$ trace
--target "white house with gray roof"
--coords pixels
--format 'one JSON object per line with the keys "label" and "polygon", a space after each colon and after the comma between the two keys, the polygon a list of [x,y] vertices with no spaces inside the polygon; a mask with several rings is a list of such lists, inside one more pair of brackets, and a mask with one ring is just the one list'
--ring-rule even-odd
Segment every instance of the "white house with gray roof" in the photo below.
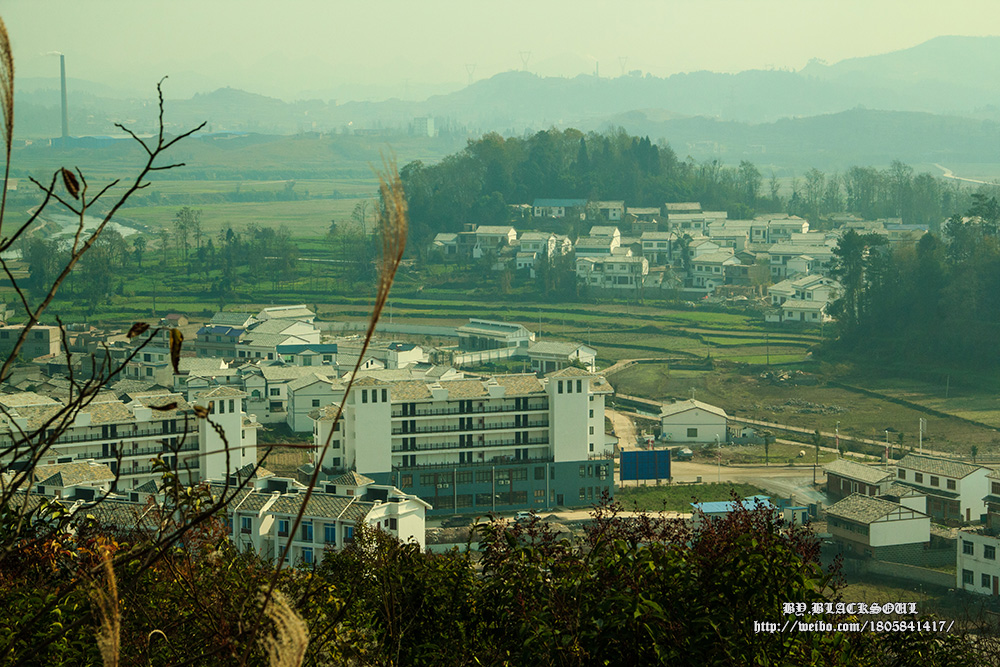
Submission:
{"label": "white house with gray roof", "polygon": [[909,453],[896,464],[896,480],[900,483],[913,487],[927,494],[928,514],[938,520],[963,521],[970,522],[979,521],[985,516],[987,508],[984,498],[989,492],[988,476],[991,469],[980,466],[950,459]]}
{"label": "white house with gray roof", "polygon": [[518,324],[470,318],[469,323],[455,329],[459,339],[459,348],[463,350],[476,350],[499,349],[515,347],[526,347],[535,340],[535,334]]}
{"label": "white house with gray roof", "polygon": [[596,349],[582,344],[557,341],[540,341],[531,344],[527,349],[526,354],[530,361],[532,370],[536,372],[546,374],[577,363],[581,365],[590,372],[596,372]]}
{"label": "white house with gray roof", "polygon": [[846,553],[856,556],[866,556],[881,560],[904,561],[919,560],[920,555],[930,543],[930,516],[915,509],[886,500],[860,494],[852,494],[826,509],[827,524],[834,541],[840,544]]}
{"label": "white house with gray roof", "polygon": [[835,500],[847,497],[856,493],[869,496],[880,496],[888,492],[889,488],[896,481],[894,473],[879,467],[861,463],[849,459],[839,458],[823,466],[827,476],[827,494]]}
{"label": "white house with gray roof", "polygon": [[728,439],[727,430],[728,416],[722,408],[691,399],[664,406],[660,412],[661,430],[661,438],[670,442],[691,443],[726,443]]}

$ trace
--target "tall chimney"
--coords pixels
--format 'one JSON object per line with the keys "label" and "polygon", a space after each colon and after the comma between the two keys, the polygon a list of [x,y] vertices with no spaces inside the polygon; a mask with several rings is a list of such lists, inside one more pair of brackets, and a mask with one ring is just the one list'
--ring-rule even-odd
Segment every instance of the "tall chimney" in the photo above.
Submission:
{"label": "tall chimney", "polygon": [[64,55],[60,54],[61,82],[62,121],[62,137],[67,139],[69,135],[68,130],[67,90],[66,87],[66,82],[65,59]]}

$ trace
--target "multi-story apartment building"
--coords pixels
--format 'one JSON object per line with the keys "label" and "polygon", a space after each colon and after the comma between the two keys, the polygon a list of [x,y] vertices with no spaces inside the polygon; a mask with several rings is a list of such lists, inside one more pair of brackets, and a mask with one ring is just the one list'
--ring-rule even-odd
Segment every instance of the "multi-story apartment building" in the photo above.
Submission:
{"label": "multi-story apartment building", "polygon": [[1000,548],[1000,471],[990,471],[987,475],[988,491],[983,499],[987,507],[986,521],[982,527],[964,528],[959,532],[957,542],[956,571],[956,587],[971,592],[995,596],[1000,595],[1000,561],[997,557],[997,553]]}
{"label": "multi-story apartment building", "polygon": [[[192,482],[211,477],[222,478],[228,471],[256,461],[256,420],[242,411],[243,392],[227,387],[217,387],[199,394],[191,404],[180,394],[157,393],[132,396],[128,403],[115,399],[97,399],[80,409],[75,418],[55,439],[39,461],[40,465],[90,460],[108,465],[117,479],[115,488],[130,489],[161,478],[151,460],[159,457],[179,471],[183,480]],[[0,397],[6,412],[0,419],[0,451],[10,452],[0,459],[0,468],[6,468],[12,461],[14,443],[44,442],[60,424],[52,419],[65,410],[64,404],[54,399],[25,392]],[[196,417],[194,404],[208,409],[208,419]]]}
{"label": "multi-story apartment building", "polygon": [[[360,378],[341,404],[333,404],[315,414],[314,441],[319,452],[328,438],[331,444],[320,464],[331,473],[353,469],[382,483],[390,483],[427,501],[437,513],[551,508],[557,506],[587,506],[614,492],[613,463],[605,449],[604,400],[612,390],[604,378],[570,366],[540,379],[531,374],[434,382],[421,380],[381,381],[371,377]],[[342,404],[343,414],[339,421],[334,420]]]}

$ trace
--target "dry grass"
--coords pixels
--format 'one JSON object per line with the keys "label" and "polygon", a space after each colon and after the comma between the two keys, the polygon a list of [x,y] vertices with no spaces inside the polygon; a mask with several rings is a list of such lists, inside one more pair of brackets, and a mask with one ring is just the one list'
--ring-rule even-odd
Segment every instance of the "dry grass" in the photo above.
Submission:
{"label": "dry grass", "polygon": [[269,605],[266,599],[266,593],[262,592],[261,597],[264,602],[264,613],[274,624],[274,633],[261,638],[267,650],[270,667],[299,667],[304,660],[309,641],[308,628],[305,622],[295,611],[287,597],[280,590],[276,589],[271,593]]}
{"label": "dry grass", "polygon": [[110,553],[106,550],[103,555],[102,561],[105,578],[104,585],[95,585],[91,592],[91,597],[96,609],[99,622],[96,637],[104,667],[115,667],[119,664],[120,646],[120,630],[121,620],[116,578],[111,561]]}

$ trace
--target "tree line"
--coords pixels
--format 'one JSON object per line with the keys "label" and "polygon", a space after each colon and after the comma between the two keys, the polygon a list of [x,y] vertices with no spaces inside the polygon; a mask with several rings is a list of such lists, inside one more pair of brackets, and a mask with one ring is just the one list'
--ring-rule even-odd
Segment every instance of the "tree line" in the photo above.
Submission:
{"label": "tree line", "polygon": [[996,341],[1000,340],[1000,207],[995,197],[974,194],[972,206],[962,215],[953,215],[943,226],[942,235],[926,234],[918,243],[890,246],[880,235],[862,235],[852,231],[845,233],[835,251],[835,273],[843,287],[843,294],[833,303],[831,314],[838,318],[839,345],[890,361],[911,361],[947,362],[965,367],[992,368],[1000,364]]}
{"label": "tree line", "polygon": [[[971,206],[971,192],[954,181],[947,181],[926,173],[916,174],[912,167],[895,160],[887,169],[856,165],[841,173],[827,174],[815,168],[787,183],[773,173],[766,177],[756,165],[746,159],[737,166],[727,166],[715,161],[697,162],[690,158],[680,159],[668,143],[630,135],[620,128],[603,133],[552,129],[521,138],[490,133],[469,142],[463,150],[432,166],[412,161],[401,170],[408,201],[414,240],[425,241],[436,233],[462,231],[464,223],[505,224],[512,220],[509,204],[530,204],[535,198],[581,198],[595,200],[625,200],[629,207],[661,207],[665,202],[698,201],[705,210],[726,210],[731,218],[745,219],[757,214],[784,213],[799,215],[817,224],[834,213],[849,213],[865,219],[901,218],[904,223],[928,225],[938,233],[942,220]],[[982,186],[981,194],[997,194],[992,186]]]}

